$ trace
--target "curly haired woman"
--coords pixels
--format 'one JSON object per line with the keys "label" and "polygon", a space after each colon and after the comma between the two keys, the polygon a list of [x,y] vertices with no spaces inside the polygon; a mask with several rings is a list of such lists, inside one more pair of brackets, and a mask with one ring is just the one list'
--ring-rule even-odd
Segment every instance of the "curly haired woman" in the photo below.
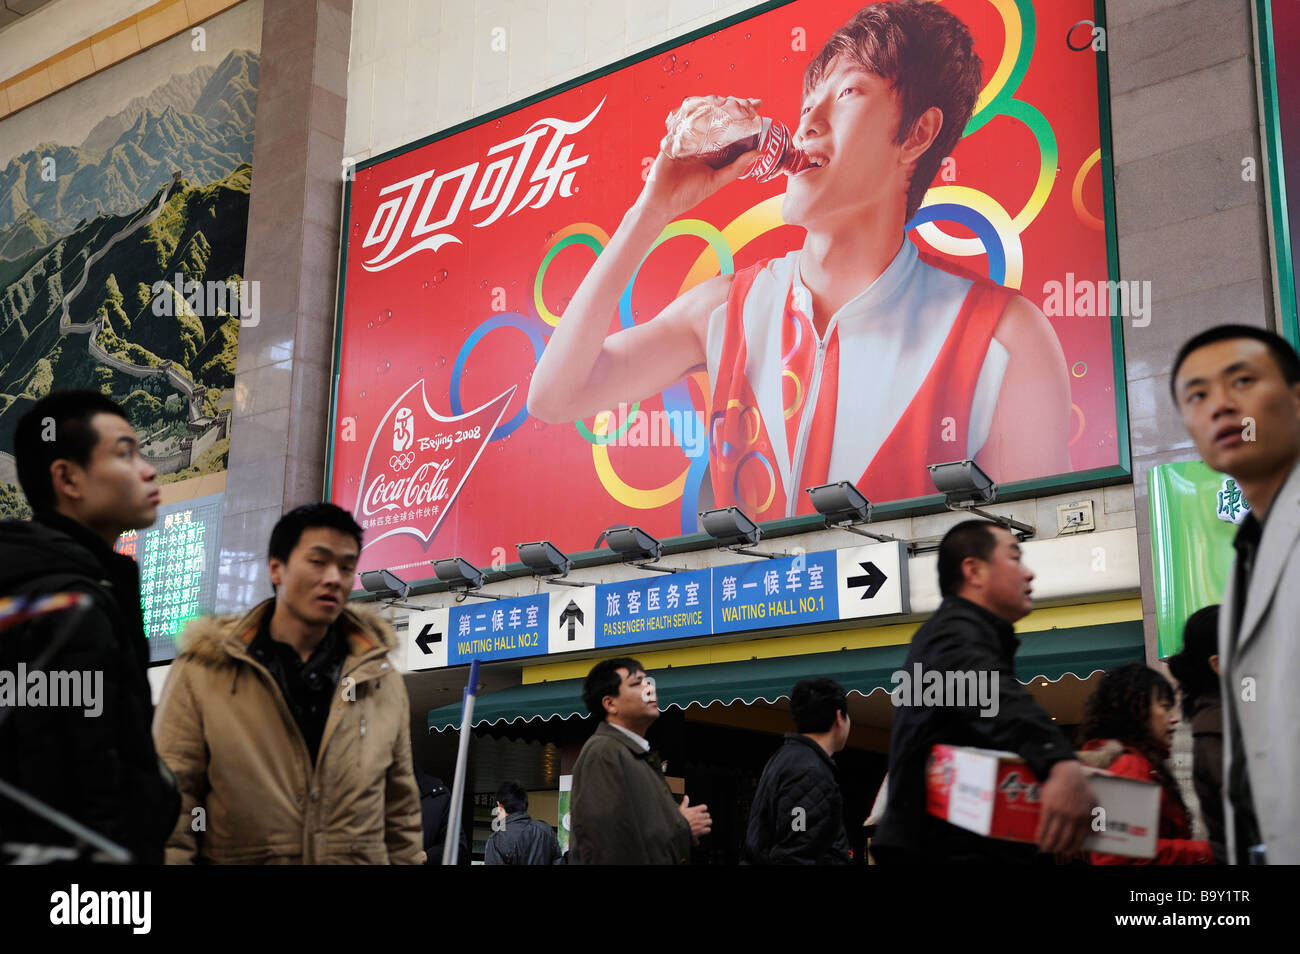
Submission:
{"label": "curly haired woman", "polygon": [[1110,773],[1159,784],[1162,788],[1156,857],[1148,860],[1091,852],[1092,864],[1214,864],[1210,843],[1192,839],[1191,819],[1168,764],[1177,715],[1173,689],[1163,675],[1136,661],[1119,667],[1105,674],[1087,702],[1080,737],[1086,739],[1084,751],[1099,748],[1112,738],[1122,742],[1125,751],[1109,767]]}

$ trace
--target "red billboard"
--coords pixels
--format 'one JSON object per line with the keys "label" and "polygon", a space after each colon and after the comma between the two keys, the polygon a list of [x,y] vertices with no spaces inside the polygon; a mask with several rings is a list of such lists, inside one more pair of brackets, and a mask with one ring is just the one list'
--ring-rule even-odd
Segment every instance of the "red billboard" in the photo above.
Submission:
{"label": "red billboard", "polygon": [[[873,4],[796,0],[610,69],[552,94],[359,165],[348,187],[329,491],[367,530],[360,568],[401,569],[453,554],[479,565],[515,560],[514,543],[548,538],[568,553],[596,547],[603,529],[633,523],[662,538],[698,532],[697,511],[734,504],[760,522],[812,513],[804,487],[848,479],[877,504],[933,494],[925,464],[972,457],[1001,485],[1029,489],[1047,478],[1115,476],[1128,468],[1117,322],[1149,320],[1149,292],[1108,280],[1108,142],[1099,107],[1105,37],[1090,0],[959,0]],[[797,174],[743,179],[749,156],[723,166],[684,156],[694,133],[717,137],[719,126],[754,129],[764,117],[785,124],[802,157]]]}

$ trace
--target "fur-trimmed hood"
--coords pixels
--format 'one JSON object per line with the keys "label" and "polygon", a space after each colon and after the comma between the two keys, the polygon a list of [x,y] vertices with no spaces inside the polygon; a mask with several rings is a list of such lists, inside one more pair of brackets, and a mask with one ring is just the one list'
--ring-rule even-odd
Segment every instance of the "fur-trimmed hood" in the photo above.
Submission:
{"label": "fur-trimmed hood", "polygon": [[[272,597],[245,613],[202,617],[191,621],[185,628],[178,642],[178,658],[191,658],[206,665],[216,667],[233,665],[236,660],[245,656],[247,647],[255,636],[265,614],[274,610],[275,601]],[[349,655],[354,657],[367,655],[380,647],[386,655],[397,647],[397,638],[392,626],[376,612],[362,605],[346,605],[338,620],[348,638]]]}

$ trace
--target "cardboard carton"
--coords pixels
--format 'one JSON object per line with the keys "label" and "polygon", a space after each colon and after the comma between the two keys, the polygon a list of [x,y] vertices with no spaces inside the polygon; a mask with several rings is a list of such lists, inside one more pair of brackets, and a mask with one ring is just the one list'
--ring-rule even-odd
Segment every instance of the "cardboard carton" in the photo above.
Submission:
{"label": "cardboard carton", "polygon": [[[1021,758],[1012,753],[968,747],[935,744],[928,761],[926,793],[928,812],[960,827],[988,837],[1032,843],[1037,830],[1041,806],[1038,781]],[[1158,831],[1160,786],[1084,766],[1083,768],[1104,812],[1093,821],[1094,832],[1083,842],[1086,850],[1142,858],[1154,858]]]}

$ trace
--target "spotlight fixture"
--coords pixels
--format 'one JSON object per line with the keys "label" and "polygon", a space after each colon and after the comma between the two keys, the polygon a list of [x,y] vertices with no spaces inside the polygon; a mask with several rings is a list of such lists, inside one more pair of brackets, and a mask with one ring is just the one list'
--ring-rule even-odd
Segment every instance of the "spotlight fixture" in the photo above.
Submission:
{"label": "spotlight fixture", "polygon": [[806,489],[814,508],[825,518],[827,527],[841,529],[882,542],[898,542],[897,538],[883,534],[878,534],[858,528],[853,524],[870,522],[872,513],[872,503],[848,480]]}
{"label": "spotlight fixture", "polygon": [[662,567],[654,565],[662,556],[662,543],[638,527],[627,526],[608,529],[603,534],[604,541],[611,550],[620,556],[623,562],[636,568],[669,573],[684,571],[679,568]]}
{"label": "spotlight fixture", "polygon": [[701,512],[698,515],[704,532],[716,540],[720,548],[725,548],[737,553],[771,559],[788,556],[789,554],[777,552],[766,552],[749,549],[745,546],[755,544],[762,539],[762,530],[744,512],[734,506]]}
{"label": "spotlight fixture", "polygon": [[974,513],[998,524],[1013,532],[1022,540],[1035,534],[1035,528],[1009,518],[980,510],[977,505],[989,504],[996,501],[998,486],[973,460],[965,459],[946,463],[927,465],[934,487],[945,497],[945,504],[950,510]]}
{"label": "spotlight fixture", "polygon": [[549,541],[539,541],[531,543],[520,543],[515,546],[522,563],[536,575],[549,583],[579,587],[592,586],[592,583],[569,581],[564,579],[572,568],[572,560]]}
{"label": "spotlight fixture", "polygon": [[410,596],[411,585],[386,569],[361,572],[360,579],[363,589],[375,595],[377,600],[384,602],[386,605],[409,609],[419,610],[427,608],[398,602]]}
{"label": "spotlight fixture", "polygon": [[458,593],[457,602],[468,596],[484,599],[500,599],[500,597],[474,592],[483,586],[483,572],[459,556],[432,561],[436,577],[447,585],[450,590]]}

